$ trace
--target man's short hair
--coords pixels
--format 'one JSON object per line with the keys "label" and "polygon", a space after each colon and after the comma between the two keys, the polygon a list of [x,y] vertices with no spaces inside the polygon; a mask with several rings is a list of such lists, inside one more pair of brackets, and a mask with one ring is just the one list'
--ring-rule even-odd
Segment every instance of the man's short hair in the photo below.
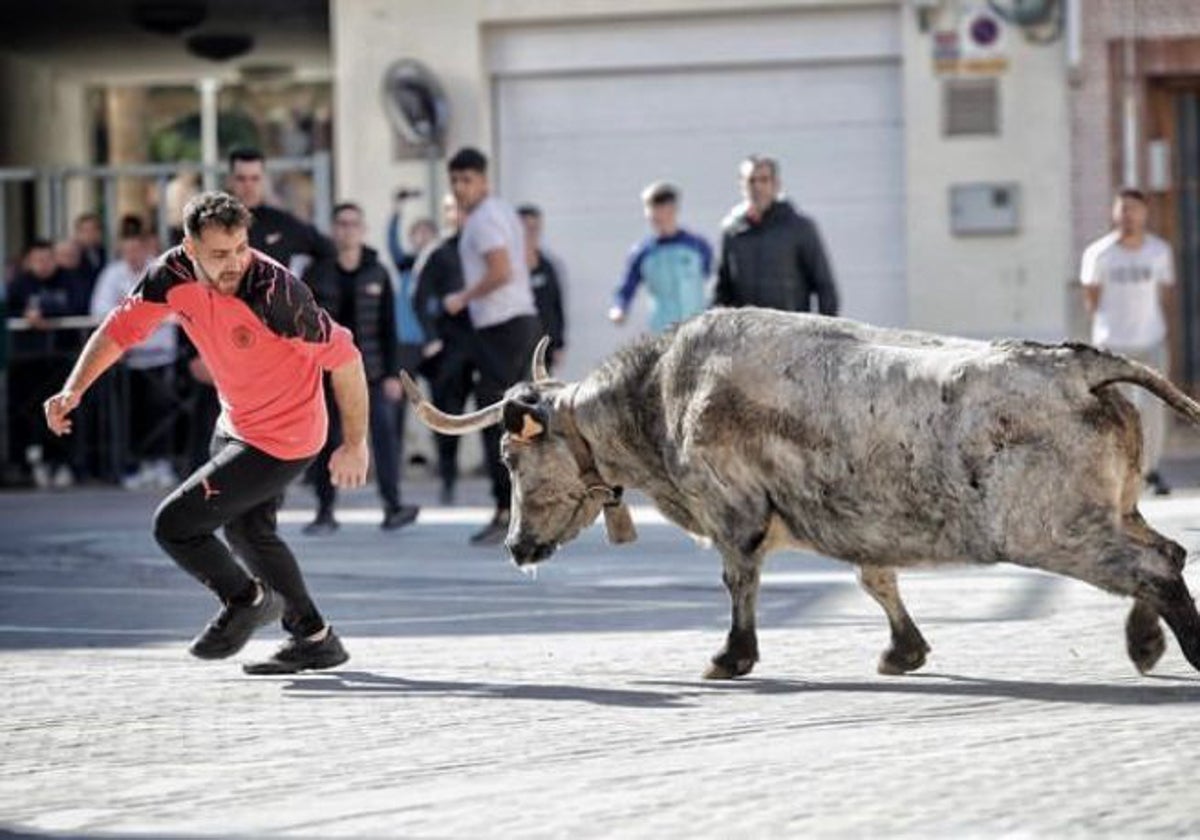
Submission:
{"label": "man's short hair", "polygon": [[54,244],[50,239],[42,238],[35,238],[28,243],[22,255],[22,258],[28,257],[33,251],[40,250],[53,250]]}
{"label": "man's short hair", "polygon": [[145,233],[145,226],[142,219],[135,215],[129,214],[122,217],[119,223],[119,238],[124,239],[141,238]]}
{"label": "man's short hair", "polygon": [[774,180],[779,180],[780,170],[779,163],[775,158],[761,154],[752,154],[743,159],[740,165],[739,169],[751,172],[755,169],[761,167],[768,168]]}
{"label": "man's short hair", "polygon": [[644,205],[649,206],[658,206],[677,203],[679,199],[679,190],[673,185],[664,181],[655,181],[648,185],[641,193],[641,198]]}
{"label": "man's short hair", "polygon": [[332,217],[335,218],[341,213],[349,210],[358,213],[360,217],[364,215],[362,208],[358,203],[351,201],[344,201],[335,205],[332,212]]}
{"label": "man's short hair", "polygon": [[73,224],[75,228],[87,222],[94,222],[101,225],[102,221],[100,214],[94,211],[86,211],[76,216]]}
{"label": "man's short hair", "polygon": [[252,214],[238,199],[224,192],[211,191],[198,194],[185,205],[183,216],[183,225],[185,234],[194,239],[199,238],[205,229],[211,227],[220,227],[226,230],[241,228],[248,228],[252,220]]}
{"label": "man's short hair", "polygon": [[536,204],[530,203],[520,204],[516,210],[518,216],[522,218],[528,218],[541,219],[543,214],[540,208]]}
{"label": "man's short hair", "polygon": [[265,157],[260,149],[253,147],[239,147],[234,149],[229,153],[228,162],[230,171],[232,171],[238,162],[265,162]]}
{"label": "man's short hair", "polygon": [[1132,199],[1138,201],[1144,205],[1148,204],[1148,200],[1146,194],[1140,189],[1133,187],[1124,187],[1117,192],[1116,200]]}
{"label": "man's short hair", "polygon": [[486,176],[488,168],[488,159],[481,151],[472,147],[462,147],[448,161],[447,166],[448,172],[475,171]]}

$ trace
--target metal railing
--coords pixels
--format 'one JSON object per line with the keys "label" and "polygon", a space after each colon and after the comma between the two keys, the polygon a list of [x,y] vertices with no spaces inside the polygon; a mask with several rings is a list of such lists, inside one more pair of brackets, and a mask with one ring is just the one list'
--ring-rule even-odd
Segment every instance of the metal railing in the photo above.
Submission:
{"label": "metal railing", "polygon": [[[118,233],[117,188],[120,178],[152,179],[156,184],[159,198],[155,222],[156,232],[162,242],[168,242],[169,223],[164,198],[168,181],[183,172],[221,176],[226,170],[220,166],[210,166],[184,161],[172,163],[151,163],[104,166],[84,166],[0,168],[0,266],[8,265],[7,240],[8,221],[4,191],[9,183],[31,183],[35,185],[37,236],[54,239],[67,236],[73,214],[68,206],[68,185],[75,180],[92,180],[100,183],[101,212],[107,245],[111,254]],[[328,233],[333,201],[332,167],[329,151],[320,151],[309,156],[272,158],[267,160],[266,169],[269,174],[297,172],[310,174],[313,180],[314,223],[318,229]]]}
{"label": "metal railing", "polygon": [[[36,323],[24,318],[5,319],[8,369],[0,372],[0,466],[12,469],[26,457],[12,445],[18,429],[8,427],[8,406],[4,404],[11,399],[17,426],[24,431],[41,422],[41,400],[59,388],[88,336],[105,319],[91,316],[72,316],[46,319]],[[173,384],[170,393],[159,404],[170,405],[141,440],[131,440],[129,434],[131,411],[130,371],[124,364],[117,364],[93,384],[88,397],[74,414],[76,429],[65,445],[71,452],[71,465],[107,482],[119,481],[133,452],[155,439],[174,440],[179,422],[187,423],[188,436],[194,436],[196,394]],[[40,364],[34,370],[36,377],[24,376],[18,389],[7,375],[31,363]],[[173,458],[188,457],[197,443],[189,438],[185,451],[174,451]],[[40,448],[36,435],[22,443]]]}

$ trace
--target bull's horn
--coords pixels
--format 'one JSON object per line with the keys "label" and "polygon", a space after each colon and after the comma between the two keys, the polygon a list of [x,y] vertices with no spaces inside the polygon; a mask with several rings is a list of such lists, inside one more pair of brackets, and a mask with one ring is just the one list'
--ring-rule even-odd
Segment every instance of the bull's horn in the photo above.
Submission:
{"label": "bull's horn", "polygon": [[532,367],[532,381],[536,384],[550,379],[551,377],[546,364],[546,354],[550,344],[550,336],[543,336],[537,345],[533,354]]}
{"label": "bull's horn", "polygon": [[503,402],[499,401],[469,414],[453,415],[443,412],[427,401],[419,386],[412,379],[406,371],[401,371],[400,379],[409,400],[413,405],[417,417],[430,428],[439,433],[456,436],[462,436],[498,423],[502,417]]}

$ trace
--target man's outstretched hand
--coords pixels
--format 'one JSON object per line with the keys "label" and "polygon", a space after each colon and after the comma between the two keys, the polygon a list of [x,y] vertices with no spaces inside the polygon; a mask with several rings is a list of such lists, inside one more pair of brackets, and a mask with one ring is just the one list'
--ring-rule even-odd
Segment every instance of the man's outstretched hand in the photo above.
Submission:
{"label": "man's outstretched hand", "polygon": [[63,390],[44,401],[43,405],[46,421],[51,431],[57,436],[71,433],[73,423],[67,416],[79,405],[80,397],[75,391]]}

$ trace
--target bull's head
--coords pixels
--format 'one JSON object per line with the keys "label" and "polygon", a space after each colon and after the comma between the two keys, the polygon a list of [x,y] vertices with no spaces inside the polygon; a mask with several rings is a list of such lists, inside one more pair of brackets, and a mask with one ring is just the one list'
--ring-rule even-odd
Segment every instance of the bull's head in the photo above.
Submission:
{"label": "bull's head", "polygon": [[502,422],[504,430],[501,446],[502,459],[512,478],[512,511],[506,545],[518,566],[545,561],[558,547],[574,538],[604,511],[611,542],[627,542],[635,538],[629,514],[620,498],[620,490],[604,483],[591,460],[590,449],[575,426],[571,396],[574,387],[549,378],[544,359],[549,340],[543,338],[534,353],[531,382],[514,385],[501,401],[466,415],[447,415],[425,400],[419,388],[405,373],[401,379],[418,417],[432,429],[443,434],[464,435]]}

